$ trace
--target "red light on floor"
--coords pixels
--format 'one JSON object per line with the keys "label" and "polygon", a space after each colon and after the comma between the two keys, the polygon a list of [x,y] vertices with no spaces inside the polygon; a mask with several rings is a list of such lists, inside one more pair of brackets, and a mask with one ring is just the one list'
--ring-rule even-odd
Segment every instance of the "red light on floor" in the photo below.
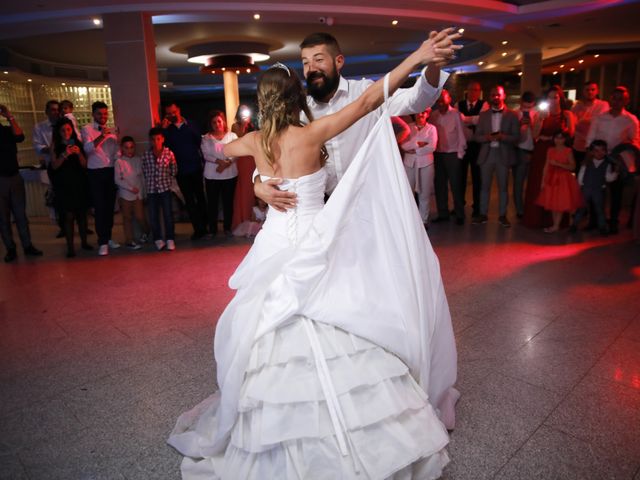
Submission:
{"label": "red light on floor", "polygon": [[621,369],[620,368],[616,368],[614,372],[614,380],[619,381],[621,381],[623,378],[623,373]]}
{"label": "red light on floor", "polygon": [[632,375],[631,386],[635,388],[640,389],[640,375],[636,374]]}

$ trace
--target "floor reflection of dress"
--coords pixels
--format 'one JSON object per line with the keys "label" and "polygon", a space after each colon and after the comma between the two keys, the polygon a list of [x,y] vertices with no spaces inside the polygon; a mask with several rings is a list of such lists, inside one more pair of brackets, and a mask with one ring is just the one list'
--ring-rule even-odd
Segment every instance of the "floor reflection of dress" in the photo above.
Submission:
{"label": "floor reflection of dress", "polygon": [[324,201],[326,170],[286,181],[280,187],[298,193],[298,207],[283,213],[270,208],[265,224],[251,249],[229,282],[238,291],[218,322],[214,341],[220,391],[180,418],[168,442],[186,456],[182,465],[183,479],[368,479],[372,478],[413,479],[436,479],[449,460],[445,448],[449,439],[444,425],[453,426],[455,400],[456,355],[451,322],[437,261],[416,210],[397,151],[385,152],[395,147],[392,129],[379,123],[363,146],[368,154],[356,158],[325,206]]}
{"label": "floor reflection of dress", "polygon": [[[535,144],[530,165],[525,196],[524,213],[522,223],[527,226],[533,228],[540,228],[552,225],[550,213],[546,211],[540,206],[536,204],[540,191],[543,173],[548,149],[553,146],[553,139],[548,140],[538,139]],[[563,129],[563,112],[556,114],[550,114],[544,119],[539,135],[545,137],[552,137],[554,133]]]}

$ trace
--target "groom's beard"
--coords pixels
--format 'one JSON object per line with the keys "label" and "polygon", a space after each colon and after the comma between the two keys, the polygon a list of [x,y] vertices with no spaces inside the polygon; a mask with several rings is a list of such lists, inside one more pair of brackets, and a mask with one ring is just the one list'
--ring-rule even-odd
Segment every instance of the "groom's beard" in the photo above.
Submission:
{"label": "groom's beard", "polygon": [[[310,72],[306,78],[307,92],[314,100],[322,102],[329,94],[335,91],[340,81],[340,77],[334,64],[334,74],[330,76],[320,71]],[[319,78],[323,80],[320,82],[316,82],[314,81]]]}

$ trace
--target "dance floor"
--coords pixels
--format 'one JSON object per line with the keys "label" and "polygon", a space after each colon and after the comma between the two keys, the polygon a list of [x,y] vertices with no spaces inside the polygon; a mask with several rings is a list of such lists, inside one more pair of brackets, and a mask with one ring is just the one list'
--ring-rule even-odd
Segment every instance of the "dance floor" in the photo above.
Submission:
{"label": "dance floor", "polygon": [[[74,260],[64,258],[63,240],[54,240],[55,228],[39,218],[31,225],[35,244],[46,252],[44,258],[0,265],[0,479],[130,479],[179,479],[180,456],[164,443],[178,414],[196,404],[216,388],[212,341],[216,319],[232,296],[226,281],[250,245],[238,239],[189,242],[187,224],[179,224],[176,252],[116,251],[105,259],[82,251]],[[453,319],[459,353],[459,399],[456,428],[452,433],[446,479],[640,479],[640,246],[632,243],[629,229],[607,238],[588,233],[547,235],[518,226],[504,230],[493,217],[487,225],[435,224],[429,233],[440,262]],[[114,237],[123,236],[118,224]]]}

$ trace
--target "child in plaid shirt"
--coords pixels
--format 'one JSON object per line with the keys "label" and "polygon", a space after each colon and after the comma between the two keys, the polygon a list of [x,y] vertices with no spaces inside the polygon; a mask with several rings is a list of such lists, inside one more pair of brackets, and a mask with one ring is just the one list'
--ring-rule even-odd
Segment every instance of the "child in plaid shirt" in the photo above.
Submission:
{"label": "child in plaid shirt", "polygon": [[[162,128],[152,128],[149,132],[151,148],[143,154],[142,166],[146,185],[150,215],[151,228],[158,252],[166,247],[170,251],[175,250],[175,239],[174,224],[172,214],[172,205],[171,186],[177,171],[177,165],[173,152],[164,146],[165,138]],[[165,234],[163,238],[160,222],[160,209],[162,209]]]}

